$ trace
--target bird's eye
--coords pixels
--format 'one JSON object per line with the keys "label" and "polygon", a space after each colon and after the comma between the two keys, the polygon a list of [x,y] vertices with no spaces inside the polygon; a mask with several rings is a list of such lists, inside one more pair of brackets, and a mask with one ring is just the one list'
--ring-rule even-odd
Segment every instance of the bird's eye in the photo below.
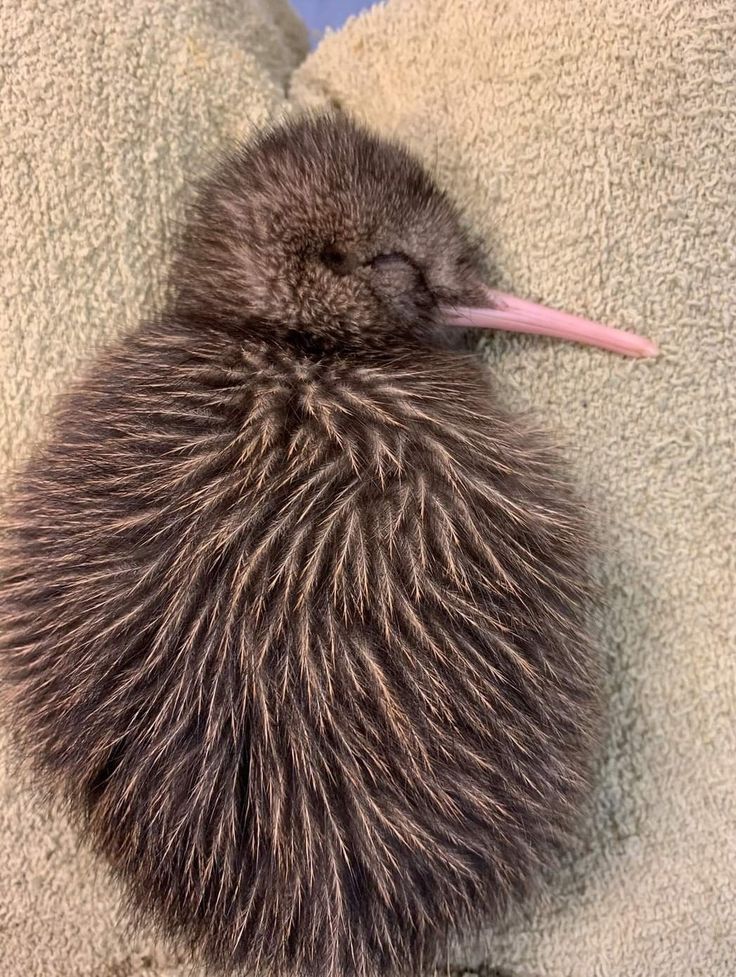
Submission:
{"label": "bird's eye", "polygon": [[321,252],[320,261],[336,274],[341,275],[346,275],[354,270],[355,264],[354,260],[347,254],[332,246],[328,246]]}
{"label": "bird's eye", "polygon": [[371,267],[379,269],[389,267],[401,263],[409,263],[407,256],[400,252],[380,253],[366,263]]}

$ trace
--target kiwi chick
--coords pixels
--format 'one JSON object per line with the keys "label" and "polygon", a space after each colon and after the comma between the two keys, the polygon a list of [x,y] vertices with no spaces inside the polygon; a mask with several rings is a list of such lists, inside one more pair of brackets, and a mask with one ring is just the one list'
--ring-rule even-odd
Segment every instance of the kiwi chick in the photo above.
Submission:
{"label": "kiwi chick", "polygon": [[3,546],[0,594],[0,665],[21,753],[124,882],[133,908],[218,970],[311,977],[416,973],[442,962],[449,940],[491,923],[524,894],[575,829],[586,788],[598,721],[597,668],[585,624],[590,595],[587,528],[578,502],[546,439],[495,403],[491,381],[479,358],[458,349],[440,306],[479,301],[480,263],[451,204],[410,155],[341,117],[310,116],[270,129],[231,155],[202,186],[173,266],[168,307],[103,353],[60,403],[50,437],[35,453],[14,488]]}

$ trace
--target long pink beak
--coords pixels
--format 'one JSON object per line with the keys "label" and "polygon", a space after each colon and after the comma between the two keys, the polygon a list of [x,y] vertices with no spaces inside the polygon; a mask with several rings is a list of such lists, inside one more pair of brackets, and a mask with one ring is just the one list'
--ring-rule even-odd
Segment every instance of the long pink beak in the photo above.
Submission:
{"label": "long pink beak", "polygon": [[487,289],[488,307],[443,307],[447,324],[463,328],[480,328],[504,330],[513,332],[535,334],[581,343],[629,356],[642,358],[655,356],[659,353],[656,345],[646,338],[616,329],[573,315],[553,310],[508,294]]}

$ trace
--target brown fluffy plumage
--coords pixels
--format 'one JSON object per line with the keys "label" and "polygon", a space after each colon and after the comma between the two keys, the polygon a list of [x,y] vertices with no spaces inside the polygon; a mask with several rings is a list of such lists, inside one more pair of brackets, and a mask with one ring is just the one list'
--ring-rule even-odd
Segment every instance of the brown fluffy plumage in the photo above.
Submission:
{"label": "brown fluffy plumage", "polygon": [[579,506],[544,439],[495,405],[487,374],[476,357],[452,349],[438,320],[438,302],[474,302],[479,267],[450,204],[410,155],[336,117],[301,120],[266,133],[227,160],[203,188],[174,268],[170,307],[105,353],[60,405],[52,438],[34,455],[13,496],[0,595],[0,661],[22,750],[125,881],[135,906],[220,968],[306,977],[347,977],[416,972],[441,960],[449,938],[497,919],[511,898],[522,895],[575,825],[585,786],[597,720],[595,665],[584,623],[589,597],[586,532]]}

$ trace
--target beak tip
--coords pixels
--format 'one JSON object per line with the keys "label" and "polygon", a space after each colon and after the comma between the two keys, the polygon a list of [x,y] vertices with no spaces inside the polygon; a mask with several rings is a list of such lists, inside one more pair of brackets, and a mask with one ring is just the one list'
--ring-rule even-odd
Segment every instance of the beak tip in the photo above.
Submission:
{"label": "beak tip", "polygon": [[644,340],[640,354],[640,358],[658,358],[660,351],[657,345],[650,340]]}

